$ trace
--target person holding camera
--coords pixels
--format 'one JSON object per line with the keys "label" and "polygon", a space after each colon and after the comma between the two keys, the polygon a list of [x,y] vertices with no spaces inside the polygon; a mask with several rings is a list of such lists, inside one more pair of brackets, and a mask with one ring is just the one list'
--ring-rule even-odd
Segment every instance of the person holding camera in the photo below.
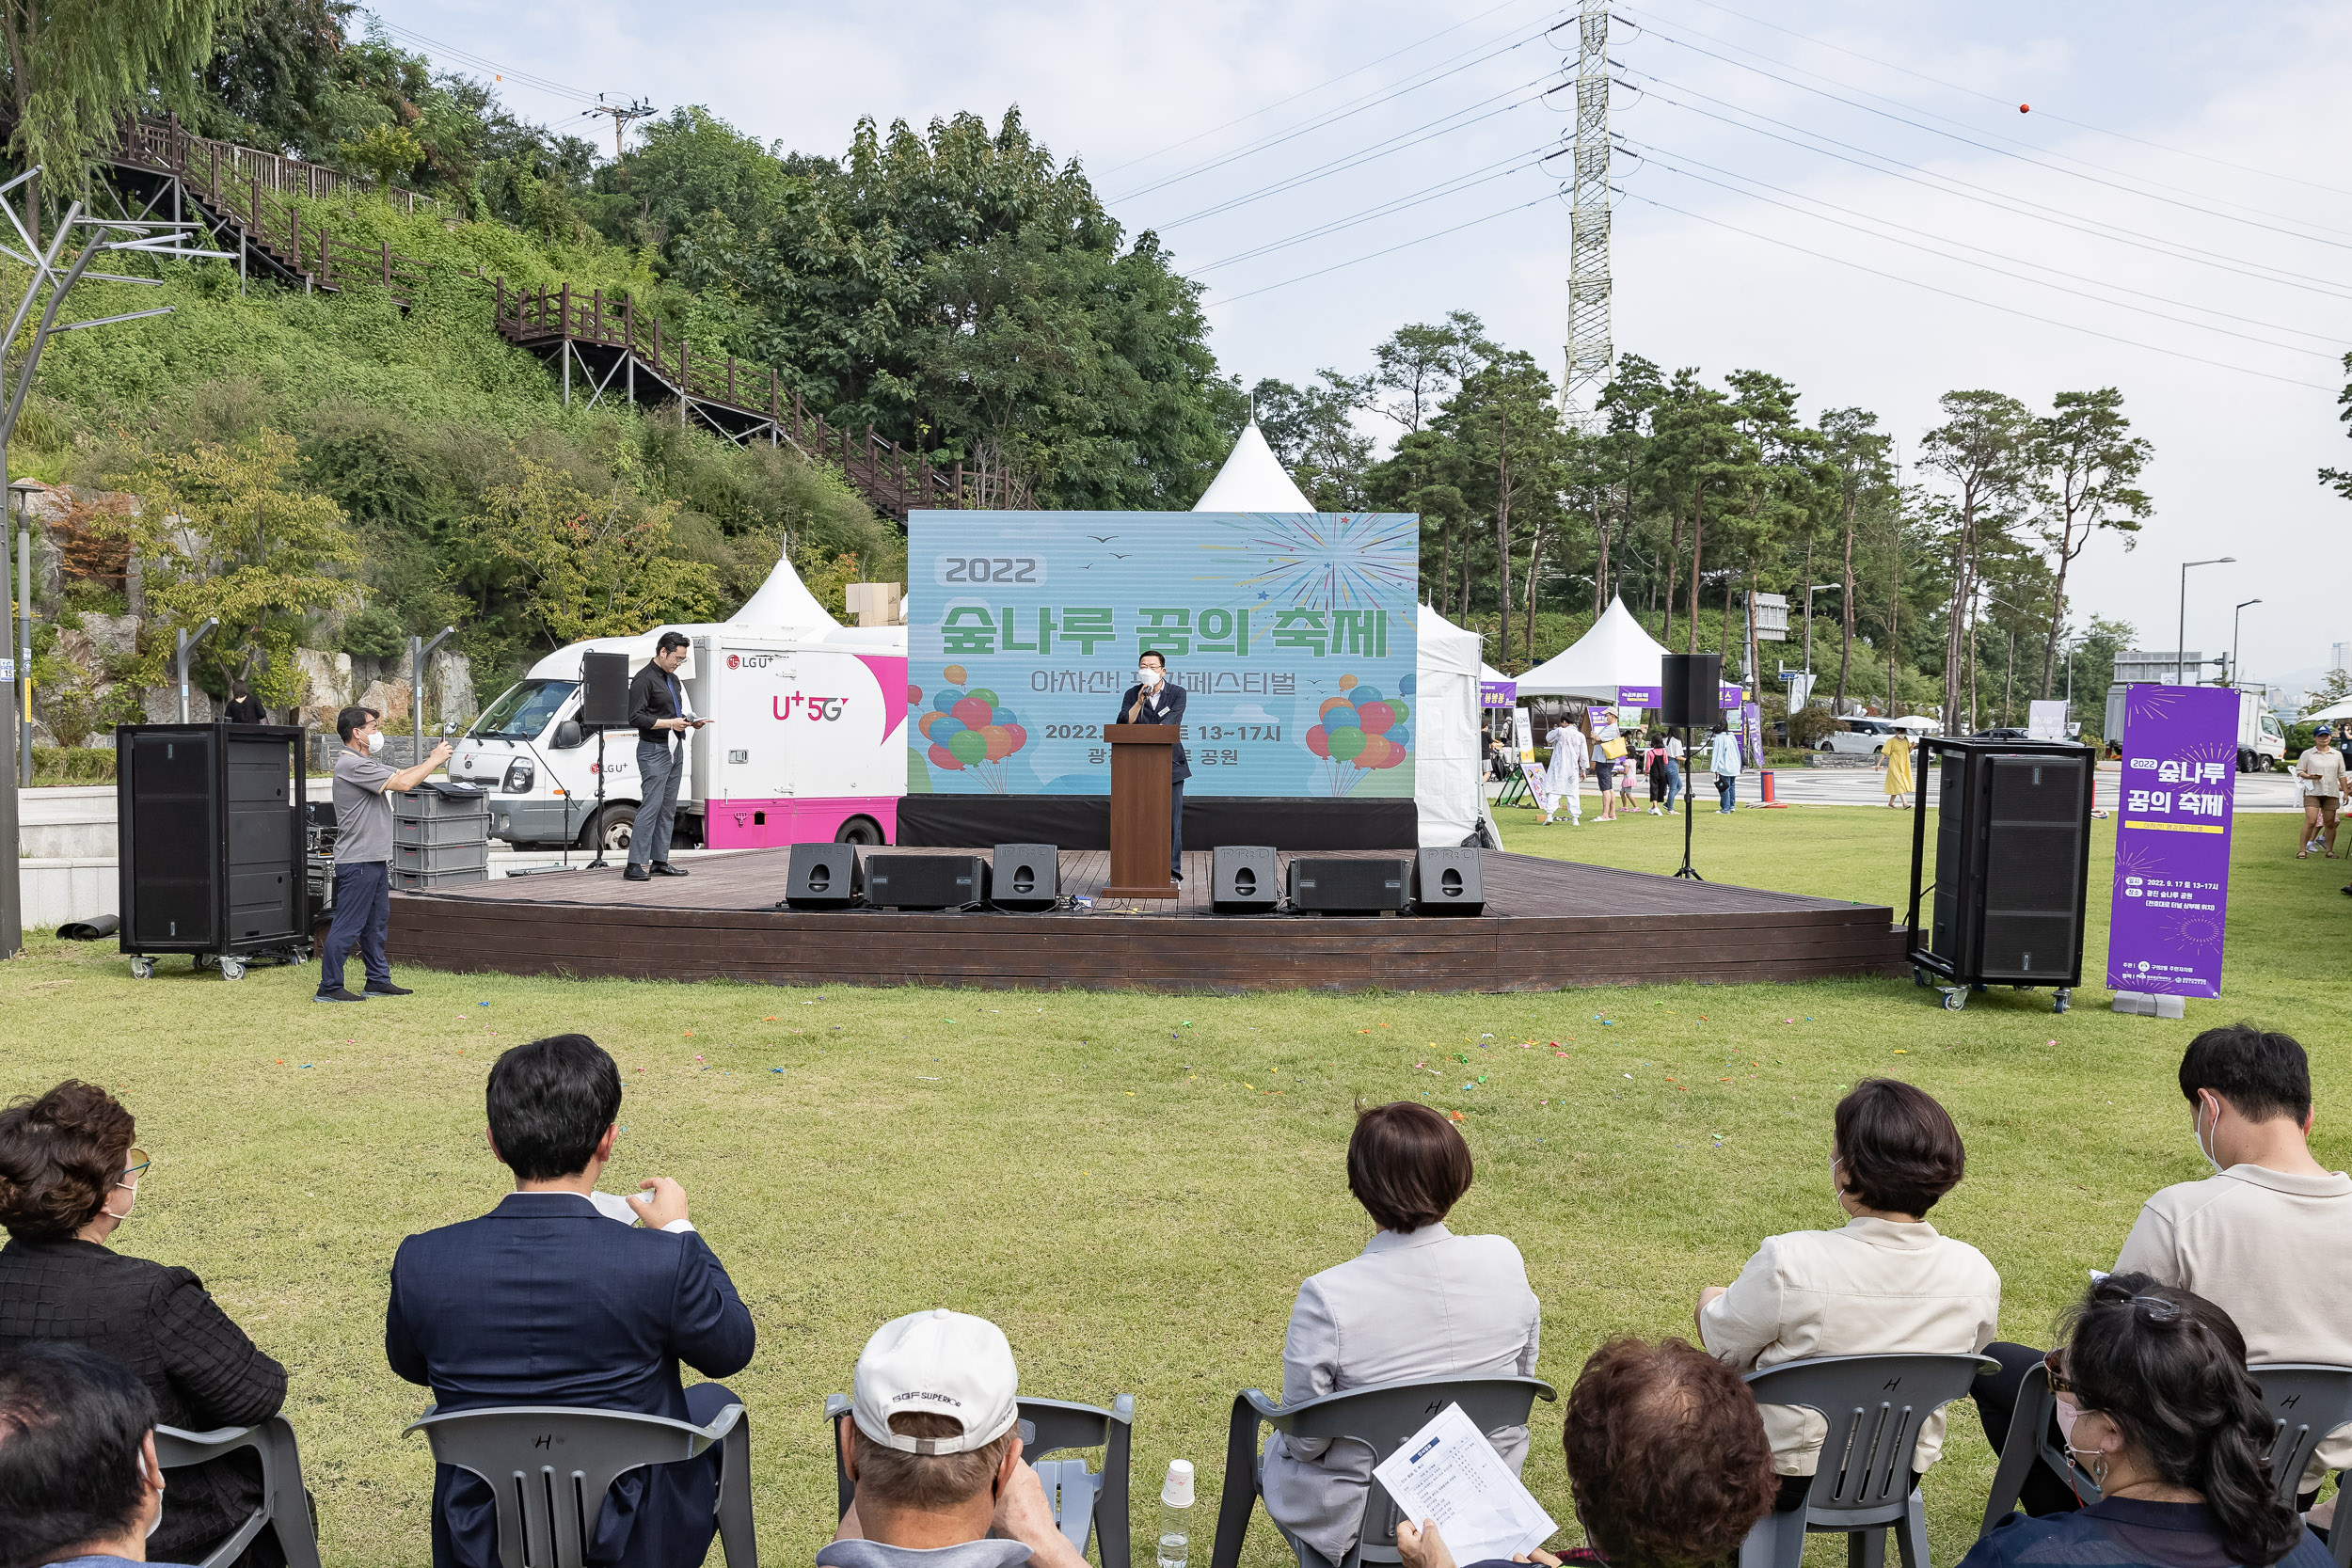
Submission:
{"label": "person holding camera", "polygon": [[[392,795],[417,787],[453,753],[446,738],[414,767],[397,771],[379,758],[386,743],[375,709],[352,705],[338,712],[337,728],[344,747],[334,765],[332,793],[336,814],[335,875],[332,927],[322,951],[322,975],[315,1001],[351,1004],[373,997],[412,995],[390,979],[387,949],[389,911],[389,867],[394,837]],[[344,962],[355,945],[359,949],[366,974],[363,992],[352,992],[344,985]]]}

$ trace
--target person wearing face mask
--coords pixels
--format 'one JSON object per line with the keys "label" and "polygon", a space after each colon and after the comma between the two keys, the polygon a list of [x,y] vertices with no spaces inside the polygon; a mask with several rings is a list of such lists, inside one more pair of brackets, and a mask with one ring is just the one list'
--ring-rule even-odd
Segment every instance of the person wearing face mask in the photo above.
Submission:
{"label": "person wearing face mask", "polygon": [[[77,1344],[129,1371],[151,1402],[145,1421],[198,1431],[254,1424],[278,1413],[288,1391],[285,1369],[255,1345],[189,1270],[124,1255],[107,1243],[133,1212],[151,1162],[135,1145],[134,1115],[97,1085],[67,1080],[37,1099],[21,1099],[0,1111],[0,1220],[10,1239],[0,1250],[0,1353],[22,1353],[48,1342]],[[148,1552],[167,1560],[200,1562],[260,1505],[262,1487],[258,1457],[246,1450],[173,1471]],[[287,1560],[274,1531],[265,1529],[243,1558],[247,1568],[277,1568]],[[6,1441],[0,1441],[0,1499],[17,1496],[7,1479]],[[143,1516],[132,1539],[143,1539],[152,1513]],[[20,1544],[0,1541],[0,1561]],[[0,1438],[9,1422],[0,1414]]]}
{"label": "person wearing face mask", "polygon": [[[1182,727],[1186,708],[1186,691],[1167,678],[1165,655],[1155,650],[1148,650],[1139,655],[1136,681],[1122,696],[1115,724],[1173,724]],[[1184,781],[1191,775],[1186,750],[1180,739],[1171,750],[1171,879],[1181,884]]]}
{"label": "person wearing face mask", "polygon": [[[2114,1264],[2116,1274],[2138,1273],[2207,1298],[2227,1313],[2244,1336],[2254,1362],[2352,1365],[2352,1256],[2343,1242],[2352,1231],[2352,1174],[2328,1171],[2312,1157],[2307,1143],[2314,1117],[2308,1060],[2299,1043],[2283,1034],[2243,1023],[2206,1030],[2192,1040],[2177,1071],[2198,1158],[2212,1174],[2161,1189],[2146,1201]],[[1977,1380],[1976,1398],[1989,1442],[1999,1451],[2024,1379],[2042,1352],[2004,1342],[1986,1349],[2005,1369],[1999,1376]],[[2068,1481],[2037,1463],[2021,1494],[2029,1514],[2067,1512],[2076,1505]],[[2316,1492],[2327,1470],[2352,1467],[2352,1427],[2344,1427],[2323,1441],[2299,1490]]]}
{"label": "person wearing face mask", "polygon": [[0,1542],[0,1562],[46,1564],[51,1568],[109,1568],[135,1563],[161,1564],[149,1551],[166,1484],[154,1444],[155,1404],[135,1377],[104,1357],[63,1343],[35,1347],[0,1358],[0,1499],[8,1536]]}
{"label": "person wearing face mask", "polygon": [[[1833,1356],[1901,1354],[1971,1354],[1982,1351],[1996,1333],[2001,1280],[1991,1263],[1969,1243],[1941,1234],[1923,1217],[1964,1175],[1964,1148],[1948,1113],[1925,1091],[1896,1080],[1860,1081],[1836,1107],[1828,1175],[1838,1206],[1849,1219],[1836,1230],[1810,1229],[1767,1238],[1731,1287],[1702,1290],[1695,1319],[1706,1349],[1738,1370],[1763,1370],[1790,1361]],[[1776,1511],[1804,1507],[1827,1431],[1820,1414],[1794,1406],[1766,1405],[1762,1412],[1781,1482]],[[1946,1418],[1941,1411],[1927,1418],[1910,1463],[1915,1478],[1940,1457]]]}
{"label": "person wearing face mask", "polygon": [[[392,794],[415,788],[451,756],[452,747],[444,739],[417,766],[397,771],[379,758],[385,745],[376,710],[355,705],[340,710],[337,728],[344,747],[334,765],[332,792],[337,822],[333,920],[322,952],[322,974],[315,1001],[351,1004],[370,998],[413,994],[391,981],[387,952],[393,830]],[[360,952],[366,974],[364,995],[344,988],[344,961],[356,944]]]}
{"label": "person wearing face mask", "polygon": [[2249,1346],[2227,1312],[2206,1298],[2136,1272],[2118,1272],[2095,1282],[2072,1312],[2068,1343],[2046,1358],[2072,1463],[2101,1489],[2101,1500],[2076,1511],[2041,1517],[2012,1514],[1979,1539],[1959,1568],[2024,1568],[2026,1564],[2095,1563],[2110,1568],[2328,1567],[2329,1552],[2274,1491],[2265,1463],[2275,1427],[2248,1365]]}

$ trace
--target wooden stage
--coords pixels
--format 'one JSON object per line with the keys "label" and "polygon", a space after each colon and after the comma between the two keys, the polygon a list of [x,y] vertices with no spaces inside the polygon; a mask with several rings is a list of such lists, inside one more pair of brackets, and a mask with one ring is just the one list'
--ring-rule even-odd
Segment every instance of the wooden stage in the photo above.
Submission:
{"label": "wooden stage", "polygon": [[[943,985],[995,988],[1248,991],[1274,990],[1498,991],[1672,981],[1742,982],[1907,974],[1904,935],[1888,909],[1490,851],[1483,859],[1486,908],[1480,917],[1216,916],[1209,909],[1210,853],[1187,851],[1181,900],[1101,904],[1090,913],[798,912],[773,908],[785,891],[788,848],[696,859],[687,879],[627,883],[618,869],[563,872],[392,895],[392,943],[402,961],[447,971],[674,979],[728,978],[774,984]],[[1107,852],[1064,851],[1059,863],[1064,894],[1090,895],[1108,879]]]}

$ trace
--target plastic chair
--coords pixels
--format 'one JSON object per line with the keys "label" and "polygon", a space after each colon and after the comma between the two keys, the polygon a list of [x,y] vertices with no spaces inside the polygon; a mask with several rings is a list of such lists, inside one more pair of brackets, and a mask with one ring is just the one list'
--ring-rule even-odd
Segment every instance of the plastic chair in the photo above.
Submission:
{"label": "plastic chair", "polygon": [[[1098,1544],[1101,1568],[1131,1568],[1130,1483],[1134,1396],[1121,1393],[1108,1409],[1073,1402],[1034,1399],[1016,1401],[1024,1460],[1037,1470],[1058,1528],[1083,1557],[1091,1532]],[[824,1413],[835,1434],[837,1518],[846,1514],[854,1498],[854,1487],[843,1465],[840,1441],[841,1424],[850,1418],[853,1403],[848,1395],[829,1395]],[[1090,1473],[1083,1457],[1057,1460],[1042,1457],[1056,1452],[1098,1448],[1104,1449],[1103,1471]]]}
{"label": "plastic chair", "polygon": [[[2301,1478],[2319,1444],[2338,1427],[2352,1420],[2352,1368],[2316,1364],[2257,1364],[2249,1368],[2274,1419],[2274,1436],[2268,1458],[2280,1500],[2292,1506],[2297,1498]],[[2070,1481],[2084,1502],[2097,1501],[2101,1489],[2048,1437],[2055,1403],[2043,1365],[2030,1368],[2022,1385],[1980,1526],[1980,1535],[1994,1528],[2015,1509],[2027,1473],[2037,1461]],[[2352,1505],[2339,1505],[2338,1521],[2328,1535],[2329,1552],[2339,1568],[2352,1568]]]}
{"label": "plastic chair", "polygon": [[749,1424],[743,1405],[726,1405],[707,1426],[642,1414],[572,1407],[501,1407],[443,1413],[434,1406],[404,1433],[425,1432],[437,1463],[461,1467],[483,1479],[496,1493],[498,1552],[502,1568],[581,1568],[612,1481],[631,1469],[695,1458],[716,1442],[723,1450],[717,1510],[718,1531],[728,1568],[757,1568],[749,1484]]}
{"label": "plastic chair", "polygon": [[1815,1410],[1828,1422],[1819,1466],[1804,1508],[1768,1514],[1752,1528],[1740,1548],[1739,1568],[1799,1568],[1806,1532],[1846,1533],[1851,1568],[1883,1568],[1887,1531],[1893,1530],[1903,1568],[1930,1568],[1924,1501],[1912,1481],[1912,1461],[1921,1428],[1930,1416],[1966,1393],[1974,1379],[1999,1371],[1997,1361],[1974,1354],[1896,1354],[1818,1358],[1793,1362],[1748,1374],[1745,1380],[1759,1405],[1794,1405]]}
{"label": "plastic chair", "polygon": [[160,1465],[167,1470],[197,1465],[241,1449],[252,1449],[261,1460],[263,1492],[258,1508],[198,1568],[225,1568],[239,1557],[266,1526],[274,1526],[291,1568],[322,1568],[303,1480],[295,1434],[284,1417],[274,1417],[253,1426],[196,1432],[158,1425],[153,1432]]}
{"label": "plastic chair", "polygon": [[[1459,1403],[1471,1423],[1483,1432],[1526,1423],[1534,1400],[1556,1401],[1552,1386],[1534,1378],[1501,1378],[1406,1381],[1340,1391],[1283,1409],[1257,1388],[1242,1389],[1233,1402],[1211,1568],[1238,1568],[1247,1531],[1260,1494],[1259,1429],[1263,1424],[1295,1438],[1356,1444],[1369,1450],[1376,1465],[1450,1404]],[[1359,1568],[1360,1563],[1398,1563],[1393,1533],[1402,1513],[1375,1478],[1369,1482],[1357,1544],[1337,1566],[1274,1521],[1302,1568]]]}

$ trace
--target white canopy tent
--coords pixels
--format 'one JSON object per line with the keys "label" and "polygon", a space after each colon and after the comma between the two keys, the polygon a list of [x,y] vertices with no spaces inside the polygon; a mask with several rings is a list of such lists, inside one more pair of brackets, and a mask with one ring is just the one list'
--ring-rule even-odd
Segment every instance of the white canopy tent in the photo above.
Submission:
{"label": "white canopy tent", "polygon": [[1200,512],[1311,514],[1317,510],[1311,500],[1297,488],[1269,447],[1254,420],[1244,428],[1224,466],[1192,510]]}
{"label": "white canopy tent", "polygon": [[1650,637],[1617,597],[1610,605],[1589,631],[1573,645],[1516,679],[1518,697],[1563,696],[1614,703],[1620,686],[1657,688],[1661,679],[1661,659],[1669,651]]}
{"label": "white canopy tent", "polygon": [[1419,844],[1426,848],[1460,846],[1475,831],[1485,812],[1479,690],[1482,669],[1480,636],[1455,626],[1425,603],[1418,611],[1416,688],[1411,721],[1414,728],[1414,791],[1419,822]]}
{"label": "white canopy tent", "polygon": [[2296,721],[2301,723],[2333,722],[2352,718],[2352,699],[2331,705],[2304,715]]}

